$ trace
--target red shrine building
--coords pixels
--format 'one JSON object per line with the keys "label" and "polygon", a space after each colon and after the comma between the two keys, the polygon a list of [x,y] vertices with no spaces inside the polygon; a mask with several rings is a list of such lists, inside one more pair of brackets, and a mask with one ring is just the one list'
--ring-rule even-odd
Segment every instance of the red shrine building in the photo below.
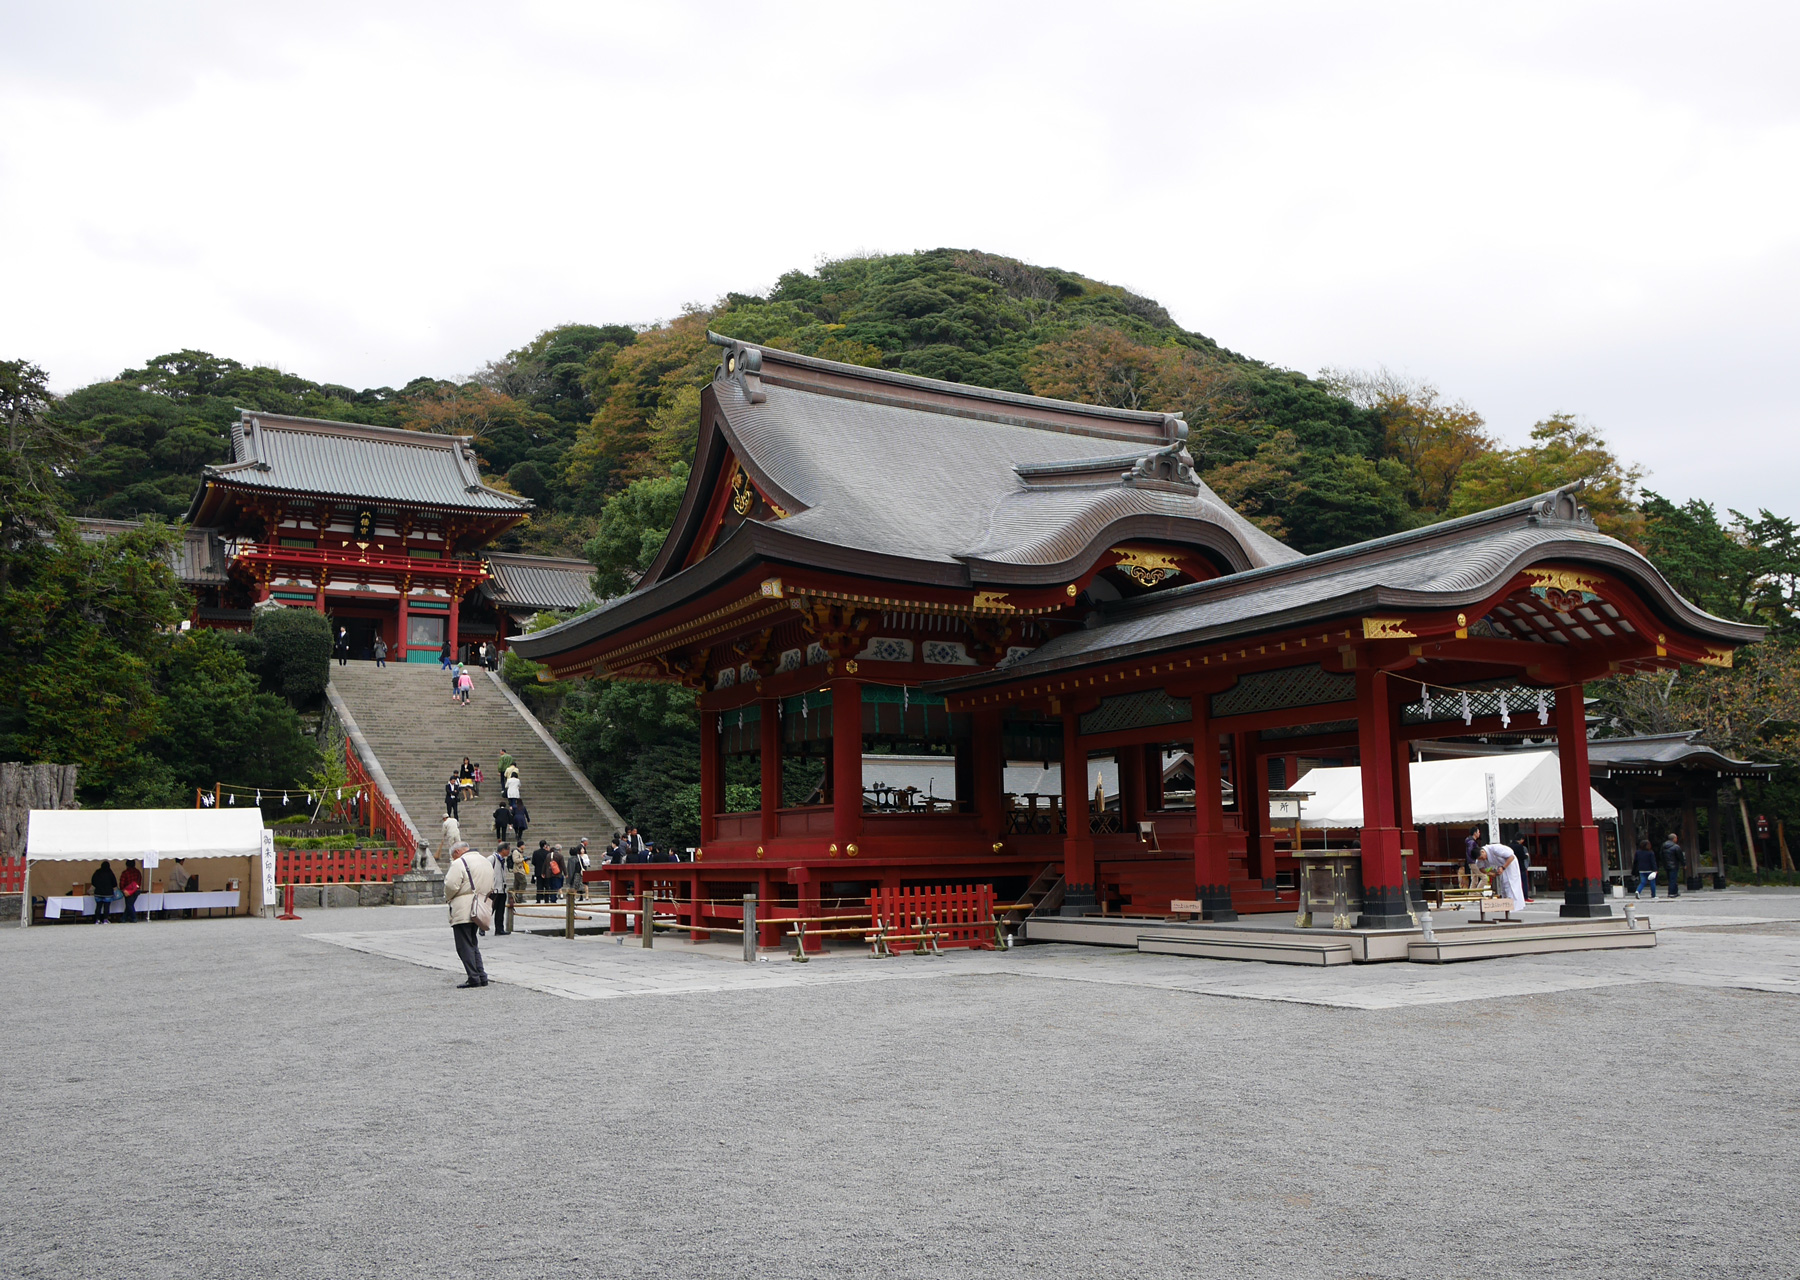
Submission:
{"label": "red shrine building", "polygon": [[[197,595],[196,626],[248,627],[253,607],[267,602],[319,610],[347,632],[352,657],[369,658],[379,638],[393,661],[437,661],[446,643],[457,654],[483,641],[497,646],[539,611],[591,607],[591,566],[580,560],[507,554],[485,549],[495,537],[530,517],[529,499],[483,486],[469,438],[245,411],[231,429],[231,460],[206,467],[176,559],[177,574]],[[118,522],[85,521],[95,534]]]}
{"label": "red shrine building", "polygon": [[[702,848],[681,872],[694,927],[728,919],[733,896],[818,910],[879,888],[987,881],[1003,895],[1061,876],[1064,912],[1167,913],[1173,900],[1199,900],[1211,920],[1291,907],[1295,848],[1270,817],[1269,795],[1318,760],[1362,765],[1361,928],[1406,927],[1421,845],[1412,823],[1406,763],[1421,739],[1529,733],[1558,741],[1565,813],[1556,856],[1565,916],[1604,915],[1602,852],[1590,802],[1583,682],[1614,672],[1725,664],[1762,630],[1712,617],[1682,599],[1644,556],[1597,530],[1572,487],[1460,519],[1312,556],[1301,556],[1239,517],[1196,477],[1180,418],[992,391],[809,358],[714,335],[722,359],[706,392],[690,487],[662,552],[631,594],[511,645],[561,678],[591,675],[678,683],[697,692],[702,715]],[[921,759],[939,762],[947,785],[923,791],[889,782]],[[331,510],[334,531],[356,513]]]}

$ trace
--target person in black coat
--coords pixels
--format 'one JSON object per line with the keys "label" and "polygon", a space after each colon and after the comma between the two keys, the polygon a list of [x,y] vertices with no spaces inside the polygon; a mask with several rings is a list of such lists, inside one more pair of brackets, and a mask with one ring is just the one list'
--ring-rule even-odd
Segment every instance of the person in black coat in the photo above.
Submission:
{"label": "person in black coat", "polygon": [[457,779],[453,778],[445,785],[445,805],[447,813],[450,817],[458,817],[458,805],[460,797]]}
{"label": "person in black coat", "polygon": [[510,809],[510,821],[515,833],[515,843],[522,842],[530,824],[529,814],[525,804],[522,799],[516,799],[511,802]]}
{"label": "person in black coat", "polygon": [[505,803],[501,803],[494,810],[491,816],[494,826],[496,841],[506,841],[506,833],[512,822],[512,811]]}
{"label": "person in black coat", "polygon": [[1681,881],[1684,877],[1686,862],[1686,855],[1674,832],[1670,832],[1659,853],[1665,872],[1669,898],[1679,897]]}
{"label": "person in black coat", "polygon": [[102,861],[90,880],[90,884],[95,900],[95,923],[106,922],[111,903],[117,895],[118,881],[116,874],[110,866],[110,861]]}

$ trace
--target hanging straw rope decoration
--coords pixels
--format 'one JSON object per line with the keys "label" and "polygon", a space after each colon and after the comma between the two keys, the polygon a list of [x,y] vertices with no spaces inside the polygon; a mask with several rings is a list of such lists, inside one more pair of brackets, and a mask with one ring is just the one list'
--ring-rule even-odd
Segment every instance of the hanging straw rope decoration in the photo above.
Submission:
{"label": "hanging straw rope decoration", "polygon": [[[1468,690],[1444,686],[1435,686],[1423,681],[1416,681],[1419,691],[1419,699],[1424,719],[1428,722],[1434,718],[1433,697],[1434,690],[1441,700],[1452,700],[1458,705],[1464,725],[1472,725],[1475,713]],[[1491,692],[1498,693],[1499,717],[1503,730],[1511,727],[1513,707],[1509,695],[1520,694],[1523,690],[1502,688]],[[1533,691],[1538,723],[1541,727],[1551,723],[1551,709],[1547,690],[1538,688]]]}
{"label": "hanging straw rope decoration", "polygon": [[1510,727],[1511,717],[1506,696],[1506,692],[1504,689],[1500,691],[1500,712],[1502,727],[1506,728]]}
{"label": "hanging straw rope decoration", "polygon": [[1536,702],[1538,719],[1541,726],[1548,726],[1550,717],[1545,690],[1540,688],[1537,692]]}

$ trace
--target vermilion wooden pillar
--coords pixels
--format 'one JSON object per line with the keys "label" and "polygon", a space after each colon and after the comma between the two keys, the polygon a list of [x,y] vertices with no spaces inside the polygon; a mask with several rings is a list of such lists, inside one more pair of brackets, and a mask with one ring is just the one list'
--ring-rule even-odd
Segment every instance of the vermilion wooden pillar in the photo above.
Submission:
{"label": "vermilion wooden pillar", "polygon": [[718,711],[703,711],[701,715],[700,839],[702,848],[717,838],[717,815],[722,806],[723,793],[722,778],[721,717]]}
{"label": "vermilion wooden pillar", "polygon": [[1095,849],[1090,820],[1086,770],[1087,757],[1079,736],[1079,716],[1073,707],[1066,707],[1062,713],[1064,734],[1062,770],[1062,785],[1067,827],[1064,845],[1064,869],[1065,889],[1062,914],[1083,914],[1095,906]]}
{"label": "vermilion wooden pillar", "polygon": [[403,584],[398,600],[397,631],[396,642],[393,648],[392,657],[397,662],[405,664],[408,660],[409,609],[407,592],[410,584]]}
{"label": "vermilion wooden pillar", "polygon": [[[1004,837],[1004,751],[1002,714],[998,706],[977,709],[972,716],[972,740],[974,789],[974,808],[984,833],[996,842]],[[967,798],[958,795],[959,802]]]}
{"label": "vermilion wooden pillar", "polygon": [[1560,831],[1560,845],[1565,881],[1565,901],[1559,913],[1565,917],[1600,917],[1612,915],[1605,899],[1605,882],[1598,831],[1592,813],[1583,685],[1567,685],[1555,689],[1555,721],[1562,787],[1563,821]]}
{"label": "vermilion wooden pillar", "polygon": [[1414,825],[1410,778],[1411,744],[1400,737],[1401,714],[1405,699],[1397,685],[1390,700],[1391,732],[1393,739],[1393,776],[1397,824],[1400,829],[1403,866],[1410,901],[1420,898],[1423,853],[1418,832]]}
{"label": "vermilion wooden pillar", "polygon": [[833,838],[840,848],[860,838],[863,824],[862,756],[863,752],[861,681],[846,678],[831,682],[832,708]]}
{"label": "vermilion wooden pillar", "polygon": [[[778,813],[782,805],[783,774],[782,763],[783,744],[778,699],[762,699],[759,705],[760,722],[759,731],[761,766],[761,836],[765,842],[773,840],[778,833],[779,822]],[[763,891],[766,898],[766,884]]]}
{"label": "vermilion wooden pillar", "polygon": [[460,661],[459,622],[461,596],[452,590],[446,624],[450,658],[452,662]]}
{"label": "vermilion wooden pillar", "polygon": [[1359,666],[1356,672],[1358,737],[1364,817],[1361,835],[1361,865],[1363,888],[1363,909],[1358,928],[1412,928],[1401,858],[1401,834],[1397,820],[1394,776],[1395,756],[1390,682],[1385,673]]}
{"label": "vermilion wooden pillar", "polygon": [[1195,813],[1195,898],[1202,903],[1204,919],[1225,921],[1237,919],[1230,893],[1231,870],[1222,803],[1222,784],[1219,736],[1210,726],[1209,694],[1203,691],[1192,695],[1192,716]]}

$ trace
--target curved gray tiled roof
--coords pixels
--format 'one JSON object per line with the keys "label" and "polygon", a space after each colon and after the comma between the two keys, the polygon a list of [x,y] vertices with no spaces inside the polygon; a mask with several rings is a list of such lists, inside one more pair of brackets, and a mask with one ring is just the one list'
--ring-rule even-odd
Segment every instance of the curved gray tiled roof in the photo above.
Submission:
{"label": "curved gray tiled roof", "polygon": [[499,512],[527,512],[533,508],[529,499],[483,487],[468,438],[241,410],[240,420],[232,425],[233,462],[205,467],[204,476],[237,485],[289,492],[325,494],[399,504],[440,506]]}
{"label": "curved gray tiled roof", "polygon": [[[214,529],[190,526],[181,531],[181,537],[171,550],[170,563],[179,581],[188,586],[219,585],[228,581],[223,550]],[[93,541],[140,527],[141,521],[85,517],[77,517],[75,521],[84,540]]]}
{"label": "curved gray tiled roof", "polygon": [[[1194,526],[1176,539],[1209,545],[1233,568],[1244,568],[1290,561],[1299,555],[1256,528],[1199,483],[1137,488],[1119,479],[1136,455],[1121,456],[1121,440],[1137,444],[1139,454],[1165,446],[1165,415],[1103,409],[1034,397],[982,392],[955,384],[861,370],[842,378],[850,387],[810,378],[821,371],[846,372],[848,367],[733,342],[734,351],[753,350],[762,358],[758,385],[722,375],[712,383],[734,451],[754,477],[795,513],[778,526],[784,534],[835,546],[925,561],[985,567],[1014,581],[1032,580],[1004,569],[1053,568],[1044,580],[1059,580],[1110,531],[1135,518],[1162,526]],[[1086,483],[1035,485],[1019,474],[1020,466],[1073,463],[1107,457],[1115,462],[1111,470],[1095,467]],[[1121,538],[1142,533],[1120,528]]]}
{"label": "curved gray tiled roof", "polygon": [[1452,608],[1480,602],[1524,566],[1553,559],[1571,560],[1632,578],[1650,606],[1674,624],[1733,645],[1760,640],[1764,628],[1715,618],[1685,601],[1642,554],[1595,529],[1573,499],[1578,486],[1570,487],[1456,520],[1311,556],[1293,563],[1241,573],[1102,607],[1088,627],[1054,638],[1008,669],[949,681],[934,687],[967,687],[1083,665],[1372,611]]}
{"label": "curved gray tiled roof", "polygon": [[486,558],[493,575],[482,590],[504,610],[565,611],[591,608],[598,601],[591,588],[594,567],[584,560],[489,552]]}

